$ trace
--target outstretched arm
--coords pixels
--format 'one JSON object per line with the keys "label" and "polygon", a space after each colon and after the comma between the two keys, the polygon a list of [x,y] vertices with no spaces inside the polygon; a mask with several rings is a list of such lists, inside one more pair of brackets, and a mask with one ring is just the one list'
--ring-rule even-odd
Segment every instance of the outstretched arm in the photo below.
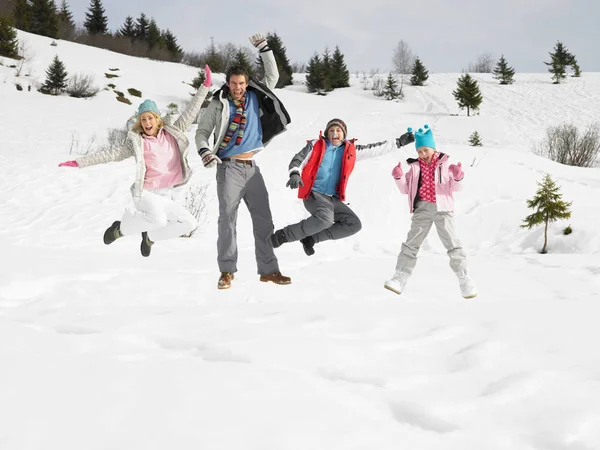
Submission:
{"label": "outstretched arm", "polygon": [[134,152],[131,134],[136,134],[130,131],[127,136],[125,143],[119,147],[95,153],[77,158],[75,160],[79,168],[111,162],[121,161],[127,158],[134,156]]}
{"label": "outstretched arm", "polygon": [[357,161],[363,159],[379,156],[395,150],[414,141],[414,136],[410,131],[401,136],[392,140],[387,140],[365,145],[356,145],[357,155]]}

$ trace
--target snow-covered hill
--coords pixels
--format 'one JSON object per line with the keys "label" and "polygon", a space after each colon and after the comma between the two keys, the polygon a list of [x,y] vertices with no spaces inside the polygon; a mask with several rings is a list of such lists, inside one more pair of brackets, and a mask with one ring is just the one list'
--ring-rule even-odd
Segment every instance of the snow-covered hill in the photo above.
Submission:
{"label": "snow-covered hill", "polygon": [[[198,70],[182,65],[144,60],[84,46],[19,32],[30,48],[26,82],[37,86],[55,54],[64,62],[69,73],[93,74],[99,87],[114,83],[121,92],[134,87],[144,94],[130,106],[117,102],[110,88],[87,100],[15,90],[13,61],[3,58],[0,67],[1,184],[0,188],[0,449],[261,449],[387,449],[588,450],[600,448],[600,358],[593,348],[600,338],[597,323],[600,295],[600,170],[563,166],[531,154],[530,149],[550,125],[568,122],[584,127],[598,118],[600,110],[600,73],[588,73],[555,87],[547,74],[517,74],[514,86],[500,86],[488,75],[476,75],[484,97],[480,115],[469,117],[459,111],[452,95],[459,74],[432,74],[426,87],[406,87],[406,100],[398,103],[375,98],[353,75],[351,87],[322,96],[308,95],[301,83],[277,91],[293,118],[290,128],[257,157],[267,184],[276,228],[307,216],[301,201],[285,186],[289,159],[333,117],[341,117],[360,144],[398,136],[408,128],[430,124],[439,149],[464,164],[465,188],[456,195],[456,223],[481,295],[471,301],[462,299],[438,236],[432,231],[422,249],[415,272],[401,297],[383,289],[411,222],[406,199],[398,192],[390,174],[397,161],[415,156],[414,146],[358,163],[347,190],[348,201],[364,222],[362,232],[350,238],[317,246],[314,257],[306,257],[299,244],[283,245],[277,252],[283,273],[292,277],[292,285],[284,287],[258,282],[249,214],[242,205],[238,222],[239,270],[230,291],[217,291],[216,236],[217,207],[214,172],[204,168],[192,150],[193,185],[207,185],[207,222],[192,238],[156,244],[150,258],[140,257],[138,238],[123,239],[108,247],[101,242],[102,233],[132,202],[128,191],[135,172],[132,160],[82,170],[56,167],[59,162],[74,158],[69,149],[85,150],[91,141],[102,142],[110,128],[121,128],[143,98],[153,98],[163,111],[172,102],[183,106],[192,91],[188,85]],[[519,228],[528,211],[526,204],[547,172],[561,185],[565,201],[572,201],[572,220],[549,227],[549,255],[539,255],[544,230]],[[485,147],[469,147],[466,140],[477,129]],[[564,237],[561,229],[570,224],[574,233]],[[225,77],[216,73],[213,80],[218,87]],[[193,143],[195,125],[187,133]],[[104,73],[120,75],[109,80]]]}

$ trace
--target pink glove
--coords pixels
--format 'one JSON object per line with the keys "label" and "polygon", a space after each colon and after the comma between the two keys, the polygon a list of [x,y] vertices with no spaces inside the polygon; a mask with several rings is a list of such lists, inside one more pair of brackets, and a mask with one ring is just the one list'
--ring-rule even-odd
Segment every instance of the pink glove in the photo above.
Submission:
{"label": "pink glove", "polygon": [[206,87],[210,87],[212,83],[212,79],[210,67],[207,63],[205,66],[205,80],[203,84]]}
{"label": "pink glove", "polygon": [[402,169],[401,162],[396,166],[395,166],[392,172],[392,176],[396,179],[400,179],[403,175],[403,171]]}
{"label": "pink glove", "polygon": [[455,180],[459,180],[463,178],[464,174],[464,173],[461,167],[461,163],[460,162],[456,165],[453,164],[449,166],[449,171],[453,176]]}
{"label": "pink glove", "polygon": [[58,167],[79,167],[77,162],[75,160],[71,160],[69,161],[63,162],[58,165]]}

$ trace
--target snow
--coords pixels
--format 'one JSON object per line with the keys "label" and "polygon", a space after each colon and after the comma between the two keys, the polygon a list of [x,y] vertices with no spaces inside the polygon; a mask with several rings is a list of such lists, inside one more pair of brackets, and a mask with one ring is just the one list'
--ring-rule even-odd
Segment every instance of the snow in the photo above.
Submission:
{"label": "snow", "polygon": [[[153,98],[161,107],[188,102],[197,68],[140,59],[66,42],[18,32],[31,49],[28,83],[41,83],[55,53],[70,72],[92,74],[100,88],[113,81],[122,92],[133,86],[144,94],[130,106],[115,101],[115,94],[106,90],[87,100],[15,90],[13,61],[3,58],[0,67],[0,122],[2,130],[0,200],[0,450],[93,449],[301,449],[600,450],[600,333],[597,323],[600,295],[600,170],[563,166],[530,153],[530,147],[550,126],[569,121],[583,127],[597,119],[600,108],[600,73],[586,73],[555,87],[548,74],[517,74],[514,86],[500,86],[488,75],[476,75],[484,97],[480,115],[467,118],[451,95],[460,74],[433,74],[425,88],[407,87],[404,102],[387,102],[362,89],[360,78],[353,74],[351,86],[323,97],[307,94],[298,74],[295,85],[276,91],[292,116],[292,125],[256,158],[267,183],[276,229],[307,215],[295,192],[285,188],[289,159],[310,139],[317,137],[329,119],[340,116],[348,125],[349,135],[364,144],[398,136],[408,127],[432,126],[439,149],[464,165],[466,186],[455,196],[457,229],[469,256],[470,270],[481,294],[473,300],[464,300],[436,233],[432,231],[421,250],[417,267],[401,297],[383,289],[411,223],[406,198],[399,193],[390,174],[397,162],[416,155],[413,146],[357,163],[346,193],[351,206],[363,221],[363,231],[347,239],[318,245],[314,256],[307,258],[299,244],[287,244],[276,250],[283,274],[293,277],[290,287],[258,282],[250,218],[242,205],[238,221],[239,269],[230,291],[217,291],[216,237],[217,207],[214,171],[204,169],[192,147],[193,185],[208,185],[207,221],[193,237],[156,244],[149,259],[139,256],[139,238],[125,238],[108,247],[102,243],[102,232],[132,204],[129,190],[135,170],[132,160],[79,170],[56,166],[76,156],[70,149],[75,136],[82,151],[92,138],[101,143],[109,128],[121,128],[144,98]],[[564,199],[572,202],[572,220],[550,224],[548,254],[542,256],[543,227],[527,230],[519,227],[529,211],[526,204],[547,172],[560,184]],[[485,147],[469,147],[466,140],[477,129]],[[119,78],[104,79],[110,68],[118,68]],[[215,87],[224,82],[223,74],[214,74]],[[570,224],[574,233],[565,237],[561,231]],[[187,133],[193,143],[195,125]]]}

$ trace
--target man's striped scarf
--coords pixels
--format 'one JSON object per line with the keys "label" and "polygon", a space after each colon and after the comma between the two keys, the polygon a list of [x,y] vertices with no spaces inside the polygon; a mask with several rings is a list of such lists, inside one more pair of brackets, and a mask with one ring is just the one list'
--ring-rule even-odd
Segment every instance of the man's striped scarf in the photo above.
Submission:
{"label": "man's striped scarf", "polygon": [[240,100],[233,99],[229,93],[228,100],[232,101],[236,107],[235,115],[229,126],[225,136],[219,147],[219,150],[224,150],[236,132],[235,145],[238,146],[241,144],[246,123],[246,109],[245,104],[246,98],[245,94]]}

